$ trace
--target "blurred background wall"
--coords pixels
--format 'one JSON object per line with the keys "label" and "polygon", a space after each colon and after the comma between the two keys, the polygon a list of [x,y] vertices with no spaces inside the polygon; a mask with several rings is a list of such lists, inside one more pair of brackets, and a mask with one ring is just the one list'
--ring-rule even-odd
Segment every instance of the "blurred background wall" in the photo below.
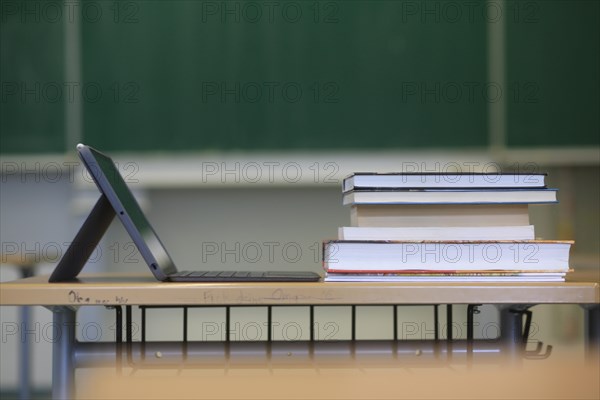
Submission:
{"label": "blurred background wall", "polygon": [[[454,172],[489,171],[549,172],[548,185],[559,189],[559,205],[531,207],[536,236],[549,239],[574,239],[573,268],[598,277],[600,230],[600,114],[600,7],[597,1],[274,1],[28,1],[1,0],[0,205],[2,254],[35,254],[40,258],[38,273],[50,273],[98,195],[75,155],[75,145],[80,141],[111,153],[178,265],[191,269],[214,265],[220,268],[279,268],[320,270],[320,242],[336,235],[338,226],[349,225],[349,210],[341,205],[341,179],[352,171]],[[84,271],[148,271],[122,228],[116,222]],[[582,312],[576,306],[539,306],[539,340],[580,344]],[[10,331],[18,319],[17,309],[1,307],[2,326],[1,390],[13,391],[17,384],[16,360],[21,336]],[[42,329],[51,320],[49,311],[36,307],[33,318],[40,324],[28,335],[33,342],[34,387],[48,388],[50,380],[50,345]],[[108,340],[115,336],[109,311],[82,309],[81,325],[101,320],[102,333],[92,340]],[[406,321],[429,321],[430,315],[417,307],[405,312]],[[2,280],[16,279],[19,271],[3,264]],[[333,310],[326,319],[338,320],[343,329],[343,315]],[[365,335],[377,336],[379,321]]]}

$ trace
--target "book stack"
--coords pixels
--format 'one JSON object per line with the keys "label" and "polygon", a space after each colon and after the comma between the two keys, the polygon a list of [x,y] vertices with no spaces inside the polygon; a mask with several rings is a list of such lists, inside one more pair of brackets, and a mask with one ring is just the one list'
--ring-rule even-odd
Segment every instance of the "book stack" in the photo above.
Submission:
{"label": "book stack", "polygon": [[529,209],[531,205],[557,203],[556,190],[547,188],[545,182],[546,174],[424,173],[355,173],[343,180],[343,204],[349,206],[351,211],[351,227],[339,227],[338,239],[325,241],[323,245],[323,263],[328,281],[563,281],[569,269],[569,252],[573,241],[536,240],[534,228],[529,222]]}

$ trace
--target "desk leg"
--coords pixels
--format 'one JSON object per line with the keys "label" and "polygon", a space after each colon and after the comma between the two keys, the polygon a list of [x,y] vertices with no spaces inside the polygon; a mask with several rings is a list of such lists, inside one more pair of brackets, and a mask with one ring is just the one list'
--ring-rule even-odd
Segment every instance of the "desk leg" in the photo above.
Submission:
{"label": "desk leg", "polygon": [[585,312],[585,358],[587,362],[592,363],[597,366],[600,361],[600,304],[590,304],[588,305],[583,305]]}
{"label": "desk leg", "polygon": [[523,313],[530,307],[526,305],[513,305],[500,308],[500,338],[506,358],[509,363],[520,363],[525,349],[525,343],[523,337]]}
{"label": "desk leg", "polygon": [[[23,400],[27,400],[31,399],[31,372],[30,368],[31,352],[31,347],[28,335],[22,335],[23,339],[21,343],[20,361],[19,370],[19,399]],[[22,326],[22,331],[26,333],[30,332],[29,328],[31,324],[30,312],[32,307],[23,305],[20,309],[20,319]],[[27,278],[33,276],[34,266],[23,266],[21,269],[21,278]]]}
{"label": "desk leg", "polygon": [[53,345],[52,384],[52,398],[56,400],[61,399],[74,399],[74,381],[75,371],[74,364],[76,311],[68,307],[55,307],[52,309],[55,334]]}
{"label": "desk leg", "polygon": [[[30,371],[31,347],[28,337],[23,337],[21,344],[19,372],[19,399],[23,400],[27,400],[31,399],[31,386]],[[22,332],[29,332],[30,320],[30,306],[22,306],[20,310],[20,318],[23,328]]]}

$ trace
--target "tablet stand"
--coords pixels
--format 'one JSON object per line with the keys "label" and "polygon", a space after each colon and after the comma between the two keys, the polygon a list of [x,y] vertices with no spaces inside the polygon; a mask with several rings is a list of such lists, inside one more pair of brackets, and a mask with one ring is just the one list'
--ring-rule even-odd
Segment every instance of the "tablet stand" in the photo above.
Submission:
{"label": "tablet stand", "polygon": [[112,206],[103,193],[98,200],[65,253],[49,278],[49,282],[62,282],[75,279],[84,266],[106,231],[115,216],[115,212]]}

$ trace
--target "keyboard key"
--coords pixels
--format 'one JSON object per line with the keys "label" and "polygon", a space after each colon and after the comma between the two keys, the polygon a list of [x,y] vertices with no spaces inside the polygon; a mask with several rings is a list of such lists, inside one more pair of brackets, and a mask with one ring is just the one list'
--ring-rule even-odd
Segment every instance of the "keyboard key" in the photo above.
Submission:
{"label": "keyboard key", "polygon": [[188,276],[194,272],[188,271],[180,271],[175,273],[170,275],[170,276],[177,277],[183,277]]}

